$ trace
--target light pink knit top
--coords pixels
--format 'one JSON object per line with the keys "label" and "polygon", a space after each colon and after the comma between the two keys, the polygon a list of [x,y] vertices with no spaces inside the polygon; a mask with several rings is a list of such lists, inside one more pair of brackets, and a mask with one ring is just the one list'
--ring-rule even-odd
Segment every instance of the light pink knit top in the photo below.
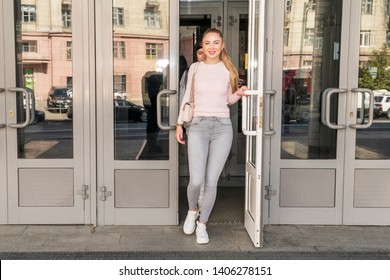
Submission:
{"label": "light pink knit top", "polygon": [[196,67],[194,90],[195,107],[194,112],[194,117],[201,116],[230,117],[228,105],[232,105],[238,101],[241,97],[231,92],[230,75],[228,70],[222,62],[214,64],[207,64],[203,62],[195,63],[190,66],[185,94],[181,104],[177,123],[182,124],[183,122],[182,117],[184,104],[190,100],[190,93],[193,74]]}

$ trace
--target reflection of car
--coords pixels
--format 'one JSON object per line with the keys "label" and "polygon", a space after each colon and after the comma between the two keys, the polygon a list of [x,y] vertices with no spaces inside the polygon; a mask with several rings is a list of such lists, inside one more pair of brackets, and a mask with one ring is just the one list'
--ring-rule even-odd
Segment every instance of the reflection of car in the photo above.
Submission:
{"label": "reflection of car", "polygon": [[138,121],[147,122],[147,113],[145,108],[141,106],[135,104],[131,102],[124,100],[116,99],[114,100],[115,114],[115,120],[118,121],[126,121],[133,120]]}
{"label": "reflection of car", "polygon": [[378,116],[385,115],[386,117],[386,118],[390,119],[390,95],[386,94],[382,94],[384,95],[376,95],[374,98],[374,112],[376,111],[378,112]]}
{"label": "reflection of car", "polygon": [[127,98],[127,94],[126,92],[122,92],[117,89],[114,89],[114,98],[117,99],[122,99],[126,100]]}
{"label": "reflection of car", "polygon": [[50,111],[54,110],[57,111],[67,111],[72,102],[73,92],[71,88],[64,88],[52,87],[50,91],[49,92],[47,100],[47,109]]}
{"label": "reflection of car", "polygon": [[31,124],[34,124],[45,121],[45,112],[39,110],[35,110],[35,115],[34,122]]}
{"label": "reflection of car", "polygon": [[[132,120],[137,121],[147,122],[147,113],[144,107],[140,106],[128,101],[119,99],[114,99],[115,115],[115,121],[128,121]],[[68,111],[67,112],[67,117],[71,119],[73,118],[73,106],[70,106]]]}
{"label": "reflection of car", "polygon": [[71,119],[73,118],[73,107],[71,104],[68,109],[67,113],[66,113],[68,118]]}

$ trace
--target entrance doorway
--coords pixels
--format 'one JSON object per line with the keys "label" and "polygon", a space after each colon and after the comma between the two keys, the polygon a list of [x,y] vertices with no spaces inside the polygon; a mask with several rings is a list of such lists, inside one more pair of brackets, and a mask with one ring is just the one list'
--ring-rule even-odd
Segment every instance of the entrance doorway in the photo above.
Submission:
{"label": "entrance doorway", "polygon": [[[218,28],[224,32],[224,37],[227,49],[239,72],[242,84],[247,84],[247,70],[245,67],[245,56],[248,52],[248,1],[231,2],[225,1],[203,2],[190,2],[180,1],[180,48],[179,52],[188,67],[196,60],[195,49],[195,45],[200,42],[203,32],[210,27]],[[235,133],[231,153],[219,180],[217,200],[209,221],[212,223],[244,223],[245,179],[244,165],[245,161],[245,137],[241,131],[241,102],[231,107],[231,115],[233,126]],[[180,180],[179,197],[179,217],[180,221],[184,221],[188,209],[186,189],[188,183],[187,146],[179,145]]]}

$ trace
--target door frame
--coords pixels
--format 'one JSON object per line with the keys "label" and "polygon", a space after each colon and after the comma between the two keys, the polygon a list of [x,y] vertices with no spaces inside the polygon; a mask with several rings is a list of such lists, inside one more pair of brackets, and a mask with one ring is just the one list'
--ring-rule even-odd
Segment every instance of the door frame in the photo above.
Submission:
{"label": "door frame", "polygon": [[[0,211],[0,224],[6,224],[8,221],[8,216],[7,189],[7,166],[6,131],[6,127],[0,127],[0,143],[4,143],[0,147]],[[0,126],[5,125],[7,116],[5,104],[5,63],[0,64],[0,112],[2,112],[0,115]],[[5,61],[5,40],[0,40],[0,55],[1,61]],[[0,38],[4,38],[4,17],[1,17],[0,22]],[[0,4],[0,15],[3,15],[4,12],[3,7],[4,3],[3,0]]]}
{"label": "door frame", "polygon": [[[3,222],[10,224],[89,224],[91,215],[90,199],[83,199],[80,192],[85,184],[90,189],[90,183],[84,173],[87,169],[90,150],[86,149],[88,141],[85,125],[89,123],[75,120],[73,124],[73,140],[74,154],[72,158],[64,159],[18,159],[17,134],[17,129],[6,127],[6,167],[7,173],[5,187],[0,190],[7,201],[6,209],[7,217]],[[73,207],[49,207],[45,206],[19,207],[18,168],[48,170],[52,168],[72,169],[73,193]],[[88,45],[86,41],[89,37],[82,34],[88,34],[88,22],[87,9],[88,5],[87,1],[79,2],[75,1],[72,6],[73,16],[73,24],[81,28],[72,28],[72,72],[74,89],[75,93],[84,93],[73,96],[76,106],[75,111],[83,112],[83,98],[89,99],[88,87],[84,83],[88,78],[88,64]],[[14,28],[5,30],[3,21],[1,35],[4,39],[4,49],[5,65],[8,65],[8,71],[3,74],[5,87],[8,88],[17,86],[16,81],[15,56],[11,55],[15,53],[15,37]],[[4,21],[14,23],[14,3],[10,0],[4,0],[2,4],[1,13],[4,17]],[[11,110],[16,113],[16,102],[15,93],[6,90],[5,96],[7,112]],[[16,114],[7,118],[7,124],[16,122]],[[77,112],[79,120],[82,116]],[[83,142],[83,146],[77,144]]]}
{"label": "door frame", "polygon": [[[113,130],[112,95],[109,94],[113,87],[113,48],[111,16],[107,17],[106,12],[113,10],[111,1],[97,0],[96,5],[96,56],[102,58],[96,61],[96,116],[97,178],[97,225],[122,225],[126,224],[141,225],[161,225],[166,224],[175,225],[179,224],[178,210],[179,175],[178,168],[178,146],[175,136],[175,129],[169,130],[169,160],[158,160],[126,161],[114,160],[113,149],[114,145]],[[115,169],[138,170],[169,170],[169,208],[144,208],[140,207],[119,209],[115,207],[115,200],[114,186],[115,178],[114,173]],[[169,0],[167,5],[169,10],[169,66],[168,84],[169,90],[178,90],[179,56],[179,7],[179,1]],[[169,108],[170,112],[169,125],[175,128],[177,112],[178,93],[171,96]],[[104,202],[101,198],[101,192],[103,186],[111,194]],[[158,210],[161,215],[155,215]]]}

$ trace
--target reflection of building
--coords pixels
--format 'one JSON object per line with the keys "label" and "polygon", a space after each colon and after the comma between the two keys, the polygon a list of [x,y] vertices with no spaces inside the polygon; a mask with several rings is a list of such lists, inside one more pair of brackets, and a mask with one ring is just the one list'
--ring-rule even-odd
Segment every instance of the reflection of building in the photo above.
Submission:
{"label": "reflection of building", "polygon": [[[332,1],[319,1],[313,0],[299,1],[285,0],[285,7],[284,50],[285,57],[284,64],[284,69],[311,69],[313,64],[313,53],[322,49],[324,42],[323,27],[331,25],[335,23]],[[382,47],[384,41],[388,42],[388,48],[390,45],[390,27],[388,23],[390,12],[390,6],[389,1],[370,0],[362,1],[362,16],[360,36],[360,62],[366,62],[374,49],[377,50]]]}
{"label": "reflection of building", "polygon": [[[35,1],[23,0],[20,8],[21,14],[20,18],[22,35],[19,49],[22,51],[23,72],[28,74],[29,84],[33,84],[37,100],[44,102],[51,86],[72,86],[72,11],[71,0],[60,1],[36,0]],[[168,0],[149,0],[141,1],[115,0],[113,7],[113,30],[114,88],[120,91],[126,92],[129,98],[135,100],[141,100],[142,84],[142,78],[147,71],[155,71],[157,60],[168,58],[168,20],[166,16],[168,7]]]}

